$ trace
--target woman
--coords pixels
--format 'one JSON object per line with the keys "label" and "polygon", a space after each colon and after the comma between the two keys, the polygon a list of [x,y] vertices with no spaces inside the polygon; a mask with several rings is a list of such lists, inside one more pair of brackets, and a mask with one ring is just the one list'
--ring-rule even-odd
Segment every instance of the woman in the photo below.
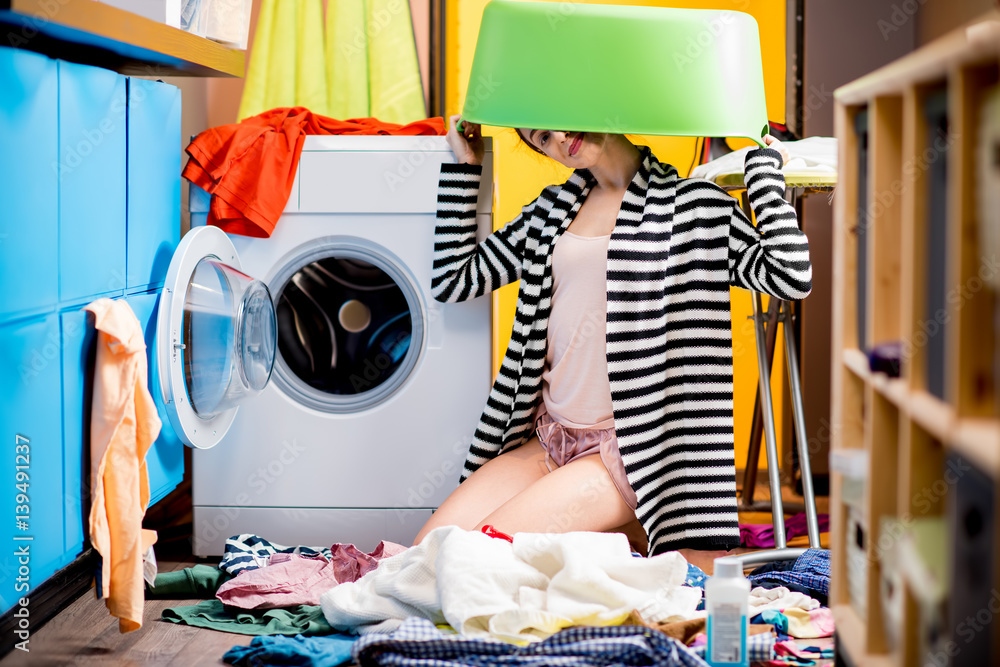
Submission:
{"label": "woman", "polygon": [[530,147],[575,170],[565,184],[549,186],[512,221],[477,245],[475,211],[484,147],[479,126],[467,122],[461,135],[452,116],[447,139],[459,163],[442,165],[432,291],[437,300],[452,302],[480,296],[520,278],[521,282],[511,342],[469,450],[461,483],[420,531],[416,543],[435,527],[449,524],[477,530],[488,524],[503,532],[623,531],[651,555],[670,550],[729,550],[739,545],[733,439],[732,368],[729,290],[730,284],[788,299],[803,299],[812,289],[807,240],[797,226],[794,210],[784,201],[783,151],[774,137],[746,156],[747,192],[760,227],[751,225],[732,197],[707,181],[679,178],[674,167],[660,163],[647,147],[637,147],[622,135],[518,129],[518,134]]}

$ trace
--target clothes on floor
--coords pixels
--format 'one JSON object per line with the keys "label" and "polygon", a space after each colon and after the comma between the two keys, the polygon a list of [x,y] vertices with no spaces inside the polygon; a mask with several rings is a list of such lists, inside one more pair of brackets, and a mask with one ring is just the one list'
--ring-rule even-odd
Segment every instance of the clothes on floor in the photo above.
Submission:
{"label": "clothes on floor", "polygon": [[[608,282],[605,339],[616,436],[629,483],[637,495],[637,515],[647,533],[649,555],[685,548],[712,550],[739,547],[732,420],[731,285],[791,300],[804,298],[812,288],[808,241],[797,225],[794,211],[785,200],[781,153],[762,147],[746,153],[745,168],[750,203],[760,224],[754,227],[733,198],[712,183],[679,177],[674,167],[660,162],[648,147],[639,146],[641,163],[625,193],[606,254],[613,274]],[[547,187],[511,221],[478,243],[476,212],[482,166],[442,163],[431,290],[436,301],[457,302],[478,297],[520,279],[513,336],[470,445],[461,477],[463,481],[487,461],[522,444],[533,435],[533,416],[541,400],[543,364],[552,300],[551,255],[597,181],[586,169],[576,169],[564,183]]]}
{"label": "clothes on floor", "polygon": [[440,116],[403,125],[383,122],[373,118],[335,119],[315,114],[302,106],[288,108],[274,108],[236,123],[209,128],[198,135],[186,149],[191,158],[183,169],[182,176],[212,195],[207,223],[219,226],[227,233],[269,238],[284,210],[290,195],[306,135],[442,135],[446,133],[444,121]]}
{"label": "clothes on floor", "polygon": [[832,612],[829,608],[823,607],[807,611],[799,608],[789,608],[781,610],[769,609],[753,615],[751,621],[757,623],[764,623],[773,625],[780,641],[790,637],[805,639],[812,639],[832,636],[835,628]]}
{"label": "clothes on floor", "polygon": [[[544,640],[523,646],[482,638],[473,639],[444,635],[430,621],[420,618],[408,618],[391,634],[374,633],[363,636],[353,646],[353,657],[359,664],[422,667],[428,665],[439,667],[494,667],[499,664],[511,667],[535,667],[601,665],[647,665],[691,667],[707,667],[703,650],[692,649],[658,631],[643,626],[575,627],[563,630]],[[770,634],[759,634],[748,638],[748,652],[751,662],[772,658],[774,639]]]}
{"label": "clothes on floor", "polygon": [[753,586],[768,587],[782,586],[794,591],[801,592],[814,598],[822,605],[827,605],[830,580],[830,551],[825,549],[809,549],[794,560],[774,561],[763,565],[752,571],[748,577]]}
{"label": "clothes on floor", "polygon": [[[655,623],[647,621],[639,612],[634,611],[626,621],[624,625],[640,625],[654,629],[689,646],[695,643],[698,636],[706,632],[707,618],[701,618],[663,623]],[[771,625],[765,624],[751,624],[748,631],[749,635],[766,633],[770,634],[773,630]]]}
{"label": "clothes on floor", "polygon": [[322,610],[318,606],[302,605],[280,609],[260,610],[245,610],[226,606],[217,599],[203,601],[191,606],[181,606],[164,609],[161,618],[165,621],[226,632],[248,635],[326,635],[334,632],[323,616]]}
{"label": "clothes on floor", "polygon": [[329,559],[322,554],[306,555],[283,552],[272,554],[266,567],[242,570],[238,576],[220,586],[215,596],[225,604],[245,609],[258,609],[284,607],[298,605],[319,605],[320,594],[339,584],[354,581],[375,568],[380,560],[395,553],[401,553],[404,548],[392,543],[388,546],[383,542],[370,554],[363,553],[352,544],[336,544],[329,550],[331,554]]}
{"label": "clothes on floor", "polygon": [[762,587],[756,587],[751,590],[748,603],[751,615],[755,615],[767,609],[785,610],[795,608],[809,611],[820,607],[820,603],[807,595],[799,592],[793,592],[784,587],[776,587],[768,590]]}
{"label": "clothes on floor", "polygon": [[352,648],[357,640],[356,636],[335,635],[306,637],[300,634],[293,637],[280,636],[263,636],[255,637],[248,646],[234,646],[223,655],[223,661],[241,667],[257,667],[265,665],[292,665],[300,667],[336,667],[351,660]]}
{"label": "clothes on floor", "polygon": [[555,421],[543,402],[539,406],[535,421],[535,428],[540,444],[546,453],[546,464],[550,471],[555,467],[560,467],[572,461],[589,455],[598,454],[623,500],[631,509],[635,510],[637,501],[635,493],[628,482],[618,446],[612,419],[608,419],[609,427],[572,428]]}
{"label": "clothes on floor", "polygon": [[[775,547],[774,529],[772,523],[766,524],[740,524],[740,531],[742,546],[746,547],[767,548]],[[799,513],[785,520],[785,526],[786,538],[789,539],[808,534],[806,517],[805,513]],[[818,514],[817,521],[820,533],[829,532],[829,516],[825,514]]]}
{"label": "clothes on floor", "polygon": [[342,572],[357,570],[356,578],[373,568],[379,560],[403,552],[407,547],[388,541],[381,541],[372,552],[365,554],[350,544],[335,544],[331,547],[289,546],[279,545],[253,534],[242,534],[226,539],[224,555],[219,567],[233,575],[245,571],[267,566],[272,556],[277,553],[297,554],[308,557],[319,556],[329,561],[333,561]]}
{"label": "clothes on floor", "polygon": [[147,451],[159,435],[161,424],[155,404],[148,388],[146,348],[143,329],[125,299],[100,298],[84,308],[94,315],[97,337],[90,433],[92,503],[89,516],[89,538],[102,557],[97,580],[97,591],[112,615],[118,618],[120,632],[129,632],[142,627],[144,595],[143,557],[157,540],[155,531],[143,529],[141,524],[150,498],[146,459]]}
{"label": "clothes on floor", "polygon": [[353,583],[341,584],[320,596],[325,619],[336,629],[365,633],[390,631],[408,617],[418,616],[436,623],[448,623],[465,637],[493,637],[515,642],[538,641],[566,627],[583,624],[599,626],[620,624],[634,610],[655,602],[657,615],[646,615],[654,620],[691,617],[703,591],[684,586],[688,563],[676,551],[651,558],[632,558],[626,536],[615,533],[578,532],[559,534],[517,533],[512,543],[453,526],[444,526],[431,531],[420,544],[381,562],[377,569]]}
{"label": "clothes on floor", "polygon": [[231,575],[216,566],[197,564],[192,567],[172,572],[157,573],[153,586],[146,584],[145,595],[146,599],[209,599],[215,596],[216,592],[221,585],[230,579]]}

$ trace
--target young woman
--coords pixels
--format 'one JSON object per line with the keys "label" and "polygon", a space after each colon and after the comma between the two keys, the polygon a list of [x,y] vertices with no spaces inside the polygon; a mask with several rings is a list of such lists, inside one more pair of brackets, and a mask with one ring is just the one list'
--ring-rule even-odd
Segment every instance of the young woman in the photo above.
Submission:
{"label": "young woman", "polygon": [[426,524],[415,541],[437,526],[454,525],[477,530],[488,524],[503,532],[621,531],[651,556],[668,550],[727,550],[739,546],[733,438],[732,363],[729,287],[733,285],[788,299],[802,299],[812,290],[807,239],[798,228],[794,211],[784,200],[783,149],[772,136],[746,157],[746,183],[758,226],[751,225],[733,198],[708,181],[679,178],[674,167],[659,162],[647,147],[635,146],[624,135],[518,129],[527,145],[575,171],[566,182],[545,188],[516,218],[477,245],[475,211],[484,147],[479,126],[467,122],[461,135],[451,117],[448,139],[459,163],[441,166],[432,291],[437,300],[449,302],[478,297],[516,280],[521,280],[511,341],[468,453],[461,483]]}

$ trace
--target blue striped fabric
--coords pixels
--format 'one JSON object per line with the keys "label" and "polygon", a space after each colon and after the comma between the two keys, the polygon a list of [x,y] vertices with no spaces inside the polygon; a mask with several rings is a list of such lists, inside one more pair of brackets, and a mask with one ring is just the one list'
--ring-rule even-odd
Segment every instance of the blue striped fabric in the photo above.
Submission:
{"label": "blue striped fabric", "polygon": [[[669,667],[709,667],[704,658],[705,647],[691,648],[656,630],[641,626],[579,627],[566,629],[542,641],[524,646],[518,646],[492,639],[474,639],[445,634],[426,619],[412,617],[407,619],[391,634],[370,634],[361,637],[353,646],[353,657],[361,665],[424,667],[493,667],[497,665],[516,667],[559,667],[655,665]],[[750,661],[770,660],[773,655],[774,638],[769,634],[751,636],[747,645]]]}
{"label": "blue striped fabric", "polygon": [[225,552],[219,567],[230,574],[235,575],[242,571],[256,569],[267,565],[271,556],[276,553],[296,553],[305,556],[312,556],[321,555],[329,561],[332,557],[331,548],[300,546],[288,547],[272,543],[254,534],[240,534],[227,539],[225,545]]}

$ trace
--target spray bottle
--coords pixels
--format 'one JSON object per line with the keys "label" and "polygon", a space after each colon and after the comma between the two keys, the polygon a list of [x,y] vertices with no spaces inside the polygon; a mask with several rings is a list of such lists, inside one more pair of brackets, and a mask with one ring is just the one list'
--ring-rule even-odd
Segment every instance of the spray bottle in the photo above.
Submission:
{"label": "spray bottle", "polygon": [[740,559],[725,557],[714,560],[713,576],[707,580],[705,587],[707,619],[707,645],[706,660],[713,667],[749,667],[747,647],[748,625],[748,602],[750,590],[750,583],[744,576]]}

